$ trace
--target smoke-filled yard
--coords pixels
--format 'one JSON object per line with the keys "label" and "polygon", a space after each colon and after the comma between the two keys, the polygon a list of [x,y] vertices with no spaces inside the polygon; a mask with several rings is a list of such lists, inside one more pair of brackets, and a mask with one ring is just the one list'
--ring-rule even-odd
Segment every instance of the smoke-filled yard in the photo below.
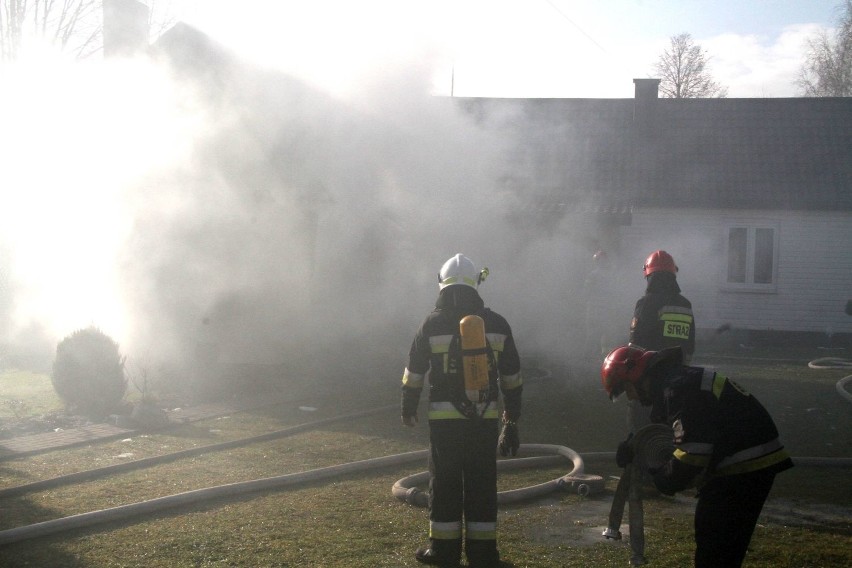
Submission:
{"label": "smoke-filled yard", "polygon": [[[3,565],[122,566],[414,566],[413,550],[425,541],[428,523],[426,511],[395,500],[390,489],[395,480],[425,469],[425,462],[364,472],[294,487],[218,498],[153,514],[3,546],[0,555]],[[0,461],[3,489],[65,474],[257,435],[304,423],[386,406],[376,414],[325,424],[280,439],[204,453],[140,469],[3,498],[2,530],[199,489],[424,449],[429,442],[425,423],[412,430],[400,426],[398,414],[398,376],[365,382],[359,390],[342,397],[332,384],[311,384],[313,377],[288,377],[292,398],[257,410],[224,415],[162,431],[137,432],[127,438]],[[852,425],[852,409],[834,386],[847,372],[836,369],[808,369],[808,352],[784,358],[775,353],[706,354],[698,363],[715,366],[755,394],[776,418],[783,441],[795,457],[851,457],[849,430]],[[745,566],[845,566],[852,560],[852,499],[847,468],[799,466],[779,476],[757,529]],[[505,567],[624,566],[629,558],[629,546],[604,542],[598,537],[605,522],[619,471],[610,458],[586,458],[586,472],[605,476],[606,491],[586,498],[559,491],[535,500],[500,508],[499,539]],[[559,444],[587,454],[613,450],[626,429],[625,402],[610,403],[600,388],[595,365],[590,362],[557,367],[542,359],[528,362],[521,435],[523,443]],[[687,493],[670,500],[648,491],[645,498],[646,554],[653,565],[673,568],[689,565],[692,550],[691,515],[694,501]],[[43,376],[4,373],[3,390],[29,397],[28,407],[43,409],[52,396]],[[541,483],[568,472],[568,464],[500,474],[500,491]],[[4,412],[4,424],[14,421]]]}
{"label": "smoke-filled yard", "polygon": [[[391,496],[393,481],[425,469],[425,463],[398,465],[300,484],[218,497],[74,530],[3,543],[11,529],[191,492],[425,449],[429,444],[425,409],[415,430],[399,425],[400,380],[416,327],[435,305],[438,272],[446,259],[461,252],[490,275],[477,290],[510,323],[527,378],[520,429],[522,443],[562,445],[589,456],[585,471],[605,477],[605,491],[588,496],[560,492],[501,509],[499,539],[505,567],[619,566],[628,563],[628,547],[599,540],[619,471],[608,456],[627,433],[626,402],[609,403],[599,384],[600,349],[626,343],[633,307],[645,290],[643,259],[662,248],[677,258],[674,273],[694,311],[695,364],[716,367],[760,398],[773,416],[792,455],[826,463],[800,466],[779,476],[745,566],[823,567],[852,565],[852,486],[842,460],[852,458],[852,406],[834,386],[848,370],[808,368],[807,361],[852,350],[849,297],[852,268],[849,188],[852,106],[847,98],[662,100],[656,78],[634,79],[634,99],[518,99],[432,95],[435,54],[401,53],[346,98],[237,53],[193,26],[180,22],[124,54],[77,62],[48,52],[1,64],[0,153],[4,158],[0,216],[0,565],[89,567],[262,566],[414,567],[413,551],[426,542],[428,514]],[[654,566],[679,568],[690,563],[692,495],[666,498],[647,492],[647,554]],[[73,429],[130,423],[127,435],[19,456],[1,449],[7,439]],[[114,382],[92,385],[84,399],[74,356],[56,364],[64,339],[97,335],[108,348]],[[185,416],[207,404],[237,404],[262,399],[266,405],[165,424],[134,422],[132,412],[145,407],[153,417]],[[535,485],[566,473],[568,465],[501,473],[501,490]],[[334,38],[331,58],[345,61],[346,45]],[[114,399],[79,410],[114,386]],[[99,475],[55,478],[105,468]],[[362,31],[335,12],[347,31]]]}

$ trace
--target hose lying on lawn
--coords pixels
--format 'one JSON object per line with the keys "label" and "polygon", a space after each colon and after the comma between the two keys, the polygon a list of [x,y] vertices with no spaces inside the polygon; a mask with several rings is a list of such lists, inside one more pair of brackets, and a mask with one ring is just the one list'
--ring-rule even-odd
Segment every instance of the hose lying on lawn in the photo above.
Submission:
{"label": "hose lying on lawn", "polygon": [[[564,458],[572,462],[573,468],[568,474],[541,484],[520,489],[498,492],[498,504],[507,504],[535,498],[559,490],[574,490],[583,496],[602,491],[605,483],[601,476],[585,474],[583,460],[577,452],[563,446],[542,444],[522,444],[519,449],[519,458],[501,460],[497,462],[498,471],[535,467],[542,465],[558,463]],[[414,506],[423,507],[428,506],[428,494],[417,487],[427,482],[430,476],[429,472],[422,472],[397,480],[392,487],[392,494],[398,499]],[[533,457],[523,457],[533,453],[544,453],[553,455]]]}
{"label": "hose lying on lawn", "polygon": [[389,405],[355,413],[335,416],[328,418],[300,424],[284,429],[250,437],[197,447],[161,455],[63,475],[26,484],[0,489],[0,498],[10,497],[26,493],[99,478],[153,466],[181,459],[267,441],[278,439],[340,421],[349,420],[397,409],[399,405]]}
{"label": "hose lying on lawn", "polygon": [[[228,498],[255,492],[273,490],[362,472],[385,467],[404,465],[412,462],[426,460],[429,450],[420,450],[406,453],[363,460],[296,473],[200,489],[154,499],[71,516],[0,531],[0,546],[69,531],[151,515],[158,512],[219,498]],[[577,459],[582,467],[582,461],[576,453],[560,446],[522,445],[525,450],[552,450],[563,456],[570,456],[576,467]],[[543,493],[539,485],[531,488],[505,492],[510,500],[535,497]],[[597,475],[577,478],[585,484],[595,484]],[[514,461],[537,465],[542,461],[500,460],[506,463]],[[551,491],[565,486],[558,484],[546,484]],[[600,479],[601,488],[604,482]]]}
{"label": "hose lying on lawn", "polygon": [[[813,360],[808,363],[809,368],[818,369],[841,369],[852,368],[852,360],[834,357],[826,357]],[[852,381],[852,374],[839,380],[836,384],[836,389],[840,395],[850,402],[852,402],[852,394],[846,388],[846,384]]]}

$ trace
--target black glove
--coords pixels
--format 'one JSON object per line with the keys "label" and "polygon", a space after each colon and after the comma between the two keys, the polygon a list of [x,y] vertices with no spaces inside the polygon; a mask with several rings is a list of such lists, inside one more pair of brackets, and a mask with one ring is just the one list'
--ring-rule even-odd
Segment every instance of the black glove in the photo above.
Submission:
{"label": "black glove", "polygon": [[631,433],[626,440],[622,441],[618,446],[616,452],[616,463],[620,468],[624,468],[631,463],[632,463],[634,455],[633,456],[632,440],[633,434]]}
{"label": "black glove", "polygon": [[518,427],[516,422],[506,421],[503,425],[498,441],[498,448],[501,456],[505,457],[510,454],[514,457],[517,453],[520,445]]}

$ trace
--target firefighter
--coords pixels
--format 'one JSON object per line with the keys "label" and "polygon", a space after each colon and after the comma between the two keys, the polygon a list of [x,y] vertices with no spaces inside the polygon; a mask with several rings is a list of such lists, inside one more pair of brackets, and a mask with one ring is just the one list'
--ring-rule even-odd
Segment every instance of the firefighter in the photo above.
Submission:
{"label": "firefighter", "polygon": [[[650,350],[656,351],[680,345],[684,354],[685,362],[690,362],[695,349],[695,322],[690,301],[682,295],[676,277],[678,269],[672,256],[664,250],[658,250],[651,253],[646,259],[643,270],[647,283],[645,294],[637,300],[629,332],[629,343]],[[630,432],[634,432],[650,422],[648,411],[643,409],[639,403],[631,401],[628,405],[628,424]]]}
{"label": "firefighter", "polygon": [[647,285],[645,294],[636,302],[633,318],[631,322],[629,342],[645,349],[658,351],[670,347],[681,346],[686,362],[690,361],[695,349],[695,325],[691,302],[682,295],[676,277],[678,269],[672,256],[664,250],[657,250],[649,255],[643,267]]}
{"label": "firefighter", "polygon": [[[652,422],[672,425],[675,451],[667,464],[650,473],[657,489],[664,494],[673,495],[692,486],[698,486],[698,498],[694,521],[696,548],[694,558],[696,568],[725,568],[741,566],[755,526],[776,474],[794,465],[778,438],[778,431],[770,415],[755,397],[733,381],[709,369],[683,365],[682,349],[678,347],[653,352],[630,346],[615,348],[606,358],[601,369],[602,385],[612,400],[624,391],[628,398],[651,408]],[[630,446],[622,443],[617,451],[625,463],[631,463]]]}
{"label": "firefighter", "polygon": [[[502,316],[485,307],[477,289],[488,273],[487,269],[477,270],[473,262],[461,253],[446,261],[439,273],[439,294],[433,311],[426,317],[414,337],[402,381],[401,419],[404,425],[413,427],[418,420],[417,410],[425,378],[429,376],[429,398],[428,415],[430,435],[429,484],[430,545],[417,549],[415,556],[420,563],[442,566],[459,566],[463,545],[469,567],[497,567],[499,560],[496,537],[497,503],[496,453],[516,455],[519,445],[517,422],[521,413],[522,382],[519,357],[510,326]],[[472,321],[479,326],[480,346],[472,349],[463,344],[460,328],[463,319],[465,324]],[[471,385],[470,363],[478,357],[486,365],[477,367],[486,374],[480,383]],[[498,390],[503,394],[502,430],[499,434]]]}

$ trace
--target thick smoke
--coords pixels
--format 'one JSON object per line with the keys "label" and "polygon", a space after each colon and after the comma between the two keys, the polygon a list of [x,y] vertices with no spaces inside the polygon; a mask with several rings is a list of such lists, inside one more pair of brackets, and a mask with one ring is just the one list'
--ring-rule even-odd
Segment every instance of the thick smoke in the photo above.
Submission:
{"label": "thick smoke", "polygon": [[505,141],[480,127],[451,99],[430,97],[421,70],[409,68],[391,74],[393,81],[377,86],[374,102],[355,106],[328,97],[295,80],[247,67],[233,66],[226,77],[216,77],[216,90],[209,83],[195,84],[206,120],[203,135],[195,140],[191,158],[177,167],[147,178],[134,189],[136,217],[132,237],[123,255],[123,285],[133,309],[132,342],[196,372],[259,373],[264,380],[276,375],[361,380],[387,379],[400,373],[412,334],[437,297],[437,271],[445,259],[461,251],[492,270],[493,276],[482,290],[487,302],[512,319],[508,303],[531,293],[521,263],[514,263],[518,238],[505,220],[508,195],[497,184]]}
{"label": "thick smoke", "polygon": [[[586,317],[581,295],[595,241],[578,218],[564,217],[543,228],[533,216],[520,214],[528,194],[506,182],[515,169],[529,166],[506,159],[513,154],[530,155],[504,126],[524,119],[511,110],[480,112],[462,100],[430,96],[425,64],[391,69],[357,102],[337,100],[297,80],[216,53],[187,67],[169,58],[111,63],[100,70],[101,76],[69,71],[78,91],[113,95],[110,106],[85,105],[86,116],[94,125],[116,120],[122,128],[102,128],[97,146],[78,153],[82,162],[64,179],[65,201],[91,203],[102,197],[104,208],[73,207],[65,211],[68,222],[50,233],[53,244],[74,243],[78,267],[99,269],[70,271],[78,289],[103,290],[119,298],[104,311],[78,309],[73,317],[58,318],[58,311],[34,309],[23,293],[13,295],[17,315],[9,328],[34,330],[43,319],[58,339],[91,323],[105,328],[132,360],[143,360],[178,387],[244,386],[286,380],[397,380],[413,333],[437,296],[437,270],[446,259],[460,251],[492,272],[481,291],[487,305],[509,318],[523,357],[567,358],[584,338]],[[67,285],[59,272],[18,274],[24,285],[51,282],[56,291]],[[117,85],[142,74],[150,88],[142,98]],[[72,306],[80,299],[67,289],[50,306]],[[74,233],[96,224],[102,231],[83,240]],[[15,236],[20,267],[22,239]],[[108,324],[121,312],[121,326]],[[39,210],[28,202],[30,219]],[[93,185],[91,172],[102,172]]]}

